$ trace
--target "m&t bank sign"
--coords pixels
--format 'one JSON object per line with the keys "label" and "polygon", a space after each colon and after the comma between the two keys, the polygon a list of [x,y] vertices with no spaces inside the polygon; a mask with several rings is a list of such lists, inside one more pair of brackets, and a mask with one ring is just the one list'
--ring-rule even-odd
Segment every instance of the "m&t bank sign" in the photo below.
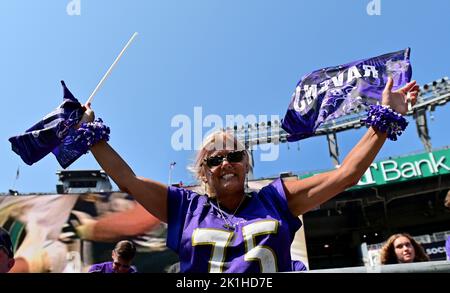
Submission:
{"label": "m&t bank sign", "polygon": [[[401,182],[412,180],[425,178],[439,175],[450,174],[450,149],[441,149],[434,152],[395,158],[372,163],[369,168],[364,174],[358,183],[358,184],[349,189],[356,189]],[[309,173],[310,174],[301,175],[300,178],[306,178],[317,174]]]}
{"label": "m&t bank sign", "polygon": [[374,185],[381,185],[389,183],[394,183],[417,179],[425,178],[438,175],[449,174],[450,172],[450,149],[445,149],[432,152],[386,160],[378,162],[372,163],[361,179],[355,187],[368,187]]}

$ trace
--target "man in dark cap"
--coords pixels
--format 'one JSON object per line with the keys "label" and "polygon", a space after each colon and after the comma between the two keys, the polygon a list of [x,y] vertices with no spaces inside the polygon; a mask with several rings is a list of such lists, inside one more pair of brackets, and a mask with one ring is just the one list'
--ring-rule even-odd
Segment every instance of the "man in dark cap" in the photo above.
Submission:
{"label": "man in dark cap", "polygon": [[11,239],[9,234],[6,230],[1,227],[0,228],[0,273],[6,273],[15,265],[14,254]]}

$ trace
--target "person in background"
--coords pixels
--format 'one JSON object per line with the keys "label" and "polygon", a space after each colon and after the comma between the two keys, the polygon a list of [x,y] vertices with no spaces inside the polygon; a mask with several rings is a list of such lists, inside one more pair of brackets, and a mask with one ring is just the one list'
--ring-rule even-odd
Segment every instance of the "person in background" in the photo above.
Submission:
{"label": "person in background", "polygon": [[[447,260],[450,260],[450,235],[448,235],[446,240],[445,247],[446,252]],[[450,210],[450,191],[449,189],[445,198],[444,203],[445,207],[449,208]]]}
{"label": "person in background", "polygon": [[380,259],[381,264],[392,264],[405,263],[420,262],[429,261],[429,256],[425,252],[422,246],[412,238],[409,234],[405,233],[393,234],[386,242],[385,245],[381,248]]}
{"label": "person in background", "polygon": [[94,264],[88,271],[90,273],[136,273],[137,271],[135,267],[131,265],[134,257],[136,253],[136,249],[133,243],[127,240],[122,241],[118,242],[112,252],[112,261],[102,263],[98,264]]}

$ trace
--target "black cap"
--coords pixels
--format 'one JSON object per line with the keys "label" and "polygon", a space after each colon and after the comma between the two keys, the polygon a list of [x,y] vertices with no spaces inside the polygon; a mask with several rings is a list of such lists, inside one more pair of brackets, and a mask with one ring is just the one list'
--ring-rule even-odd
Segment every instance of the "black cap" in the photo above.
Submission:
{"label": "black cap", "polygon": [[11,239],[9,234],[6,230],[1,227],[0,228],[0,249],[4,249],[10,259],[14,257],[14,253],[12,244]]}

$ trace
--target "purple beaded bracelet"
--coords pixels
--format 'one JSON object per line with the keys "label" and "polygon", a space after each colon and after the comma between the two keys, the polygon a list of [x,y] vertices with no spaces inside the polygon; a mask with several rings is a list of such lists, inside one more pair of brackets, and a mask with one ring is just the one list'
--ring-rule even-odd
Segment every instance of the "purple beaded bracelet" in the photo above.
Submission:
{"label": "purple beaded bracelet", "polygon": [[399,137],[407,127],[408,123],[404,117],[400,114],[391,109],[389,106],[381,105],[369,105],[368,109],[367,118],[361,120],[361,122],[365,124],[369,127],[372,126],[377,130],[381,132],[387,133],[387,138],[396,142],[397,138],[397,134]]}
{"label": "purple beaded bracelet", "polygon": [[98,117],[95,121],[87,123],[82,123],[80,127],[76,131],[72,138],[76,149],[84,154],[88,152],[90,147],[91,147],[98,142],[102,140],[109,140],[110,129],[108,126],[104,125],[102,119]]}

